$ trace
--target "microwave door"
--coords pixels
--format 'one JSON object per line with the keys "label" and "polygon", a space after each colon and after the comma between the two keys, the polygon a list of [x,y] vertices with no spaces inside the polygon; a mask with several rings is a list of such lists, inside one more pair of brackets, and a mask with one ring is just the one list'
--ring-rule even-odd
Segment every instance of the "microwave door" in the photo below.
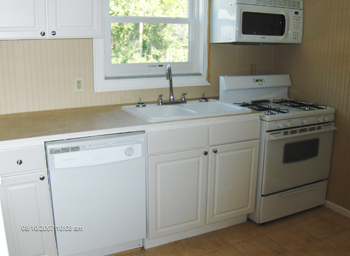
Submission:
{"label": "microwave door", "polygon": [[242,35],[250,35],[273,36],[284,36],[286,29],[286,20],[285,15],[281,14],[263,13],[243,11],[242,16]]}

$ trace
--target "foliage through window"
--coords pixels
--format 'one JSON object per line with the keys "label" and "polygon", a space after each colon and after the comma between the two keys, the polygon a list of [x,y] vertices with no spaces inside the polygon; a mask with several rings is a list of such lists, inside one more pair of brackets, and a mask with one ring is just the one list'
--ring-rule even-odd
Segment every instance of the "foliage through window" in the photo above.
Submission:
{"label": "foliage through window", "polygon": [[[188,62],[189,58],[189,44],[188,40],[189,30],[189,24],[152,23],[148,23],[146,19],[145,22],[133,23],[111,23],[111,47],[112,51],[111,60],[111,64],[134,63],[148,63],[171,62]],[[132,0],[110,0],[110,16],[155,17],[178,18],[188,18],[188,0],[150,0],[146,1]]]}

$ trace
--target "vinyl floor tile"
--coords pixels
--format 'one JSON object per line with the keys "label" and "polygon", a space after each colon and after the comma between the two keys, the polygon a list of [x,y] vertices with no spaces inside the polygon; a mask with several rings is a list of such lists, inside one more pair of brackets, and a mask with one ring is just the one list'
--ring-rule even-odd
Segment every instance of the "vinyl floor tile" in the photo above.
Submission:
{"label": "vinyl floor tile", "polygon": [[258,236],[263,234],[256,228],[248,223],[240,223],[242,224],[235,225],[231,227],[225,228],[218,231],[217,232],[222,238],[231,244],[235,244],[242,241]]}
{"label": "vinyl floor tile", "polygon": [[202,256],[246,256],[240,252],[232,246],[226,246],[228,247],[224,247],[214,250],[201,254],[199,255]]}
{"label": "vinyl floor tile", "polygon": [[288,226],[268,233],[265,235],[270,238],[290,251],[293,251],[315,242],[319,240],[318,239],[310,234],[299,228],[295,226],[291,225]]}
{"label": "vinyl floor tile", "polygon": [[194,253],[180,241],[176,241],[178,242],[175,242],[148,249],[143,251],[147,256],[190,256],[194,255]]}
{"label": "vinyl floor tile", "polygon": [[227,246],[230,244],[222,238],[215,232],[211,232],[206,234],[193,237],[180,241],[194,253],[199,254],[222,247]]}
{"label": "vinyl floor tile", "polygon": [[280,219],[262,224],[257,224],[250,220],[247,221],[247,223],[251,225],[256,228],[257,228],[258,231],[264,234],[272,231],[292,224],[292,222],[287,218],[282,218]]}
{"label": "vinyl floor tile", "polygon": [[319,215],[315,215],[317,216],[295,223],[294,225],[300,228],[314,236],[319,239],[323,239],[327,237],[337,233],[343,230],[345,230],[345,227],[340,226],[336,224],[336,223],[325,218]]}
{"label": "vinyl floor tile", "polygon": [[343,227],[350,228],[350,218],[348,218],[338,213],[333,211],[328,211],[330,212],[326,212],[319,214],[321,217],[325,217],[324,218],[334,222],[339,225]]}
{"label": "vinyl floor tile", "polygon": [[205,256],[272,256],[276,255],[283,256],[350,256],[350,227],[348,227],[350,219],[337,213],[330,209],[325,207],[319,207],[310,210],[267,223],[264,225],[259,225],[249,220],[245,223],[239,224],[231,227],[175,242],[148,249],[142,249],[112,255],[114,256],[192,256],[196,255]]}
{"label": "vinyl floor tile", "polygon": [[256,237],[247,240],[234,245],[235,249],[236,248],[245,255],[248,256],[273,256],[282,255],[288,252],[289,251],[271,239],[264,235]]}
{"label": "vinyl floor tile", "polygon": [[295,254],[298,256],[346,256],[346,255],[335,248],[323,242],[319,241],[315,243],[314,243],[311,245],[305,247],[293,252]]}
{"label": "vinyl floor tile", "polygon": [[332,246],[347,254],[348,255],[350,255],[350,229],[348,229],[346,230],[331,236],[323,240],[323,241]]}

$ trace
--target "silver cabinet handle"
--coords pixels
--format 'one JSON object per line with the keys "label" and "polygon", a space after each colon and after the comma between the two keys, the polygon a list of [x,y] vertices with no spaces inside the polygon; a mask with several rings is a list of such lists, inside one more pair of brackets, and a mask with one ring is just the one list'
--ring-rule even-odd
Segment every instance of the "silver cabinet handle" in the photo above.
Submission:
{"label": "silver cabinet handle", "polygon": [[205,151],[203,153],[205,156],[209,154],[207,153],[209,152]]}
{"label": "silver cabinet handle", "polygon": [[218,153],[217,149],[213,149],[213,151],[216,155],[217,151]]}
{"label": "silver cabinet handle", "polygon": [[41,176],[38,178],[42,181],[45,180],[45,176]]}
{"label": "silver cabinet handle", "polygon": [[45,36],[47,34],[43,31],[41,31],[40,34],[41,36]]}
{"label": "silver cabinet handle", "polygon": [[56,31],[52,31],[51,33],[54,37],[56,35]]}
{"label": "silver cabinet handle", "polygon": [[23,161],[21,160],[17,160],[16,164],[17,162],[17,165],[22,165]]}

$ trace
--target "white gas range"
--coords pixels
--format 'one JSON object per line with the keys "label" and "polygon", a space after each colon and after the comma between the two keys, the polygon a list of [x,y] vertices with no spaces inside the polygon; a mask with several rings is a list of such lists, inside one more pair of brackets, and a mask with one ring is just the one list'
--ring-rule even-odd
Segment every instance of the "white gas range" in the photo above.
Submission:
{"label": "white gas range", "polygon": [[325,202],[330,166],[334,131],[336,128],[334,124],[334,109],[329,107],[288,98],[288,88],[292,85],[290,75],[257,75],[255,76],[230,76],[220,77],[220,100],[247,107],[256,111],[261,111],[260,147],[259,154],[257,189],[255,212],[249,215],[249,218],[258,223],[263,223],[314,207],[324,204]]}

